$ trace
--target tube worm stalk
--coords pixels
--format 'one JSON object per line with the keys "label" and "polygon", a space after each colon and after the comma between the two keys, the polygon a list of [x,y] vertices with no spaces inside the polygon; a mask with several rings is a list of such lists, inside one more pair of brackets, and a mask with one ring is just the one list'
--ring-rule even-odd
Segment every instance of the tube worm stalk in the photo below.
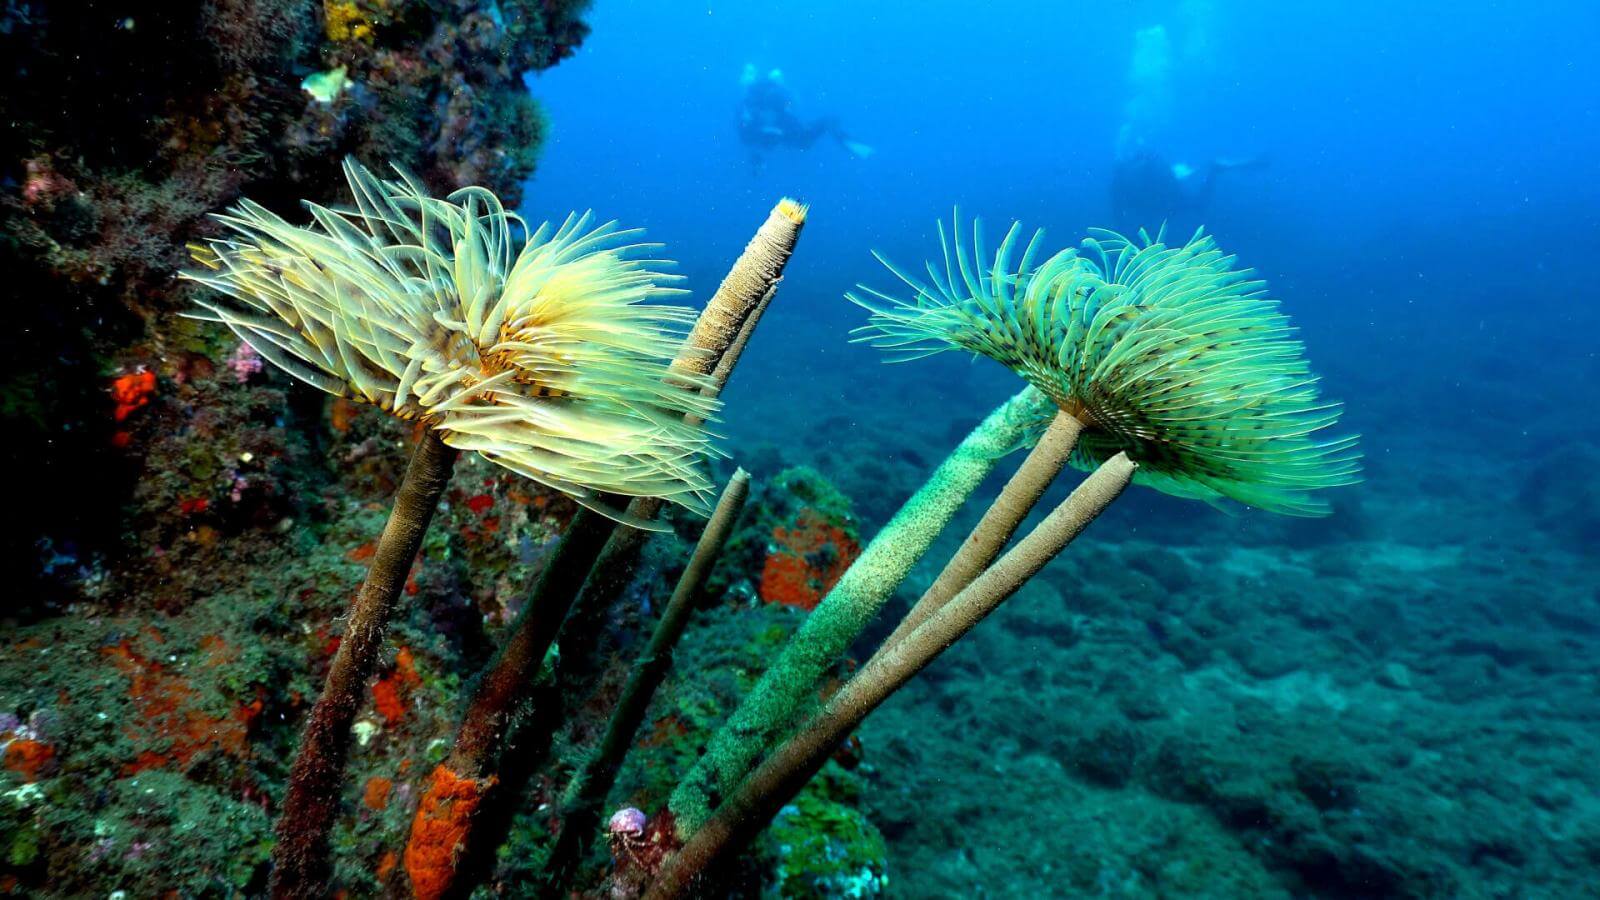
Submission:
{"label": "tube worm stalk", "polygon": [[[675,364],[678,368],[713,377],[713,389],[721,392],[779,286],[785,266],[792,255],[806,219],[807,207],[786,198],[774,207],[724,279],[690,334],[687,345],[703,352],[682,356]],[[599,667],[598,641],[606,611],[633,579],[647,535],[635,529],[620,529],[608,541],[572,613],[566,630],[574,639],[567,648],[567,675],[581,694]],[[663,505],[658,498],[640,497],[630,503],[628,513],[641,519],[654,519]]]}
{"label": "tube worm stalk", "polygon": [[748,495],[749,474],[739,468],[727,485],[711,518],[705,527],[644,652],[636,659],[624,689],[616,703],[599,746],[574,778],[563,804],[560,835],[546,863],[544,896],[561,897],[568,881],[589,847],[600,821],[603,806],[629,748],[657,690],[671,668],[674,650],[692,615],[696,596],[722,549]]}
{"label": "tube worm stalk", "polygon": [[331,868],[328,839],[342,799],[342,777],[348,753],[352,723],[363,701],[367,682],[373,674],[394,603],[405,583],[428,526],[452,472],[458,452],[444,445],[433,429],[423,429],[374,552],[366,578],[351,605],[346,626],[320,696],[311,713],[291,771],[286,797],[276,828],[270,891],[277,898],[325,897]]}
{"label": "tube worm stalk", "polygon": [[875,656],[892,647],[974,580],[995,559],[1066,464],[1084,427],[1081,421],[1065,411],[1058,411],[1043,436],[1016,471],[944,569],[882,645]]}
{"label": "tube worm stalk", "polygon": [[[584,507],[574,517],[540,575],[526,605],[511,626],[509,636],[477,680],[449,756],[439,765],[414,817],[404,856],[413,894],[421,899],[466,894],[487,850],[475,833],[500,805],[493,793],[500,784],[500,759],[509,735],[520,730],[518,719],[534,689],[540,669],[583,578],[617,523]],[[456,799],[448,804],[437,794],[449,790]]]}
{"label": "tube worm stalk", "polygon": [[511,633],[478,682],[447,762],[458,776],[481,778],[491,773],[492,764],[511,719],[554,642],[559,626],[587,571],[615,526],[614,520],[584,508],[575,515],[537,581],[529,601],[513,623]]}
{"label": "tube worm stalk", "polygon": [[669,900],[689,896],[703,876],[724,859],[746,846],[816,773],[843,739],[885,700],[1014,593],[1090,524],[1127,486],[1136,466],[1121,452],[1097,468],[1065,501],[997,562],[904,638],[868,663],[789,739],[763,762],[663,868],[646,895],[646,900]]}
{"label": "tube worm stalk", "polygon": [[1055,408],[1036,390],[1026,387],[979,424],[872,540],[861,555],[808,617],[746,698],[713,737],[705,753],[673,793],[669,804],[682,837],[687,837],[709,818],[721,798],[729,796],[761,756],[794,722],[822,676],[854,640],[1002,456],[1019,445],[1029,428]]}
{"label": "tube worm stalk", "polygon": [[[478,680],[451,753],[443,765],[455,783],[471,781],[486,794],[519,788],[500,776],[500,754],[511,726],[532,747],[542,749],[563,718],[562,690],[557,690],[523,723],[512,722],[518,711],[528,706],[537,671],[559,631],[572,637],[567,656],[580,666],[595,646],[605,610],[631,579],[647,533],[633,528],[616,528],[610,520],[583,509],[575,516],[503,646]],[[702,376],[720,374],[722,379],[710,387],[720,391],[730,369],[729,350],[742,347],[774,291],[806,220],[806,207],[786,198],[773,209],[700,316],[672,367],[677,371]],[[470,818],[447,832],[457,844],[448,848],[412,848],[422,832],[421,806],[408,840],[407,859],[429,860],[427,871],[408,872],[418,897],[466,894],[489,847],[479,825],[490,818],[504,820],[505,796],[472,805]],[[639,497],[628,503],[628,514],[646,520],[657,517],[664,502],[658,497]],[[600,583],[585,594],[593,597],[573,609],[586,578]],[[521,769],[531,771],[530,761],[523,759]]]}

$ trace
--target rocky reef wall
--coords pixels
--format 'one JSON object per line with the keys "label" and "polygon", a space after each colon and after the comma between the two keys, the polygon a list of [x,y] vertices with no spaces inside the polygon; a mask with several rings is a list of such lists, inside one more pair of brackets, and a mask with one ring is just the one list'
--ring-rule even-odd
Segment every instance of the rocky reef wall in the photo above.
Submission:
{"label": "rocky reef wall", "polygon": [[[92,0],[72,3],[29,0],[0,8],[0,260],[11,323],[0,335],[0,406],[14,509],[0,553],[12,579],[0,610],[0,893],[221,895],[259,892],[288,751],[338,640],[336,619],[361,577],[411,434],[379,412],[325,396],[275,371],[223,328],[182,318],[193,288],[176,280],[190,243],[217,231],[209,216],[245,195],[293,219],[303,197],[334,203],[343,193],[342,158],[403,166],[439,192],[478,183],[515,205],[536,164],[546,125],[522,78],[566,59],[586,37],[585,0]],[[406,786],[398,739],[450,728],[460,660],[482,658],[505,586],[520,584],[573,509],[484,464],[464,463],[407,590],[414,614],[400,625],[362,725],[356,820],[339,835],[340,883],[365,894],[391,872]]]}
{"label": "rocky reef wall", "polygon": [[24,593],[7,615],[26,619],[98,592],[182,602],[155,585],[185,566],[204,565],[205,554],[154,566],[152,560],[213,531],[235,542],[256,532],[270,535],[342,467],[327,464],[325,443],[307,423],[322,415],[323,402],[270,372],[222,330],[180,318],[192,288],[174,281],[189,243],[217,228],[207,216],[244,195],[292,216],[301,199],[340,196],[342,157],[403,166],[437,189],[483,184],[514,205],[534,167],[545,124],[521,77],[569,56],[586,35],[582,2],[438,0],[312,0],[52,3],[33,0],[0,11],[0,97],[0,256],[14,318],[0,339],[0,391],[9,439],[0,453],[22,488],[22,539],[5,543],[9,571],[46,573],[49,583]]}

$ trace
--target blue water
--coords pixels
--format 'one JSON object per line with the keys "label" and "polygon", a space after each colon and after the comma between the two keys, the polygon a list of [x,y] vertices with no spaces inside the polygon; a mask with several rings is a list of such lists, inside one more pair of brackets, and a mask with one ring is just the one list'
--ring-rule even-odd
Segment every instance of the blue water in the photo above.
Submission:
{"label": "blue water", "polygon": [[[524,133],[502,80],[534,60],[518,22],[583,0],[208,0],[204,3],[5,0],[0,19],[0,270],[13,297],[0,354],[0,406],[12,495],[0,605],[0,894],[11,896],[262,896],[298,736],[331,734],[311,705],[333,659],[367,660],[355,718],[332,847],[340,896],[403,893],[415,859],[461,857],[445,843],[404,853],[414,814],[457,736],[461,713],[517,620],[547,633],[567,567],[586,543],[555,544],[571,506],[476,454],[462,454],[414,566],[378,536],[417,426],[300,384],[215,324],[178,319],[211,293],[172,278],[184,244],[221,235],[214,213],[247,196],[299,223],[298,201],[343,205],[338,158],[412,167],[434,188],[506,185],[487,154],[538,150],[521,211],[535,221],[589,209],[659,240],[698,307],[781,196],[810,203],[810,217],[780,290],[723,397],[716,477],[746,466],[754,486],[604,812],[637,807],[661,836],[668,793],[806,615],[765,583],[811,588],[888,521],[972,426],[1022,385],[1010,370],[953,353],[894,366],[850,336],[867,315],[843,296],[858,283],[893,285],[872,250],[912,267],[939,252],[935,222],[981,216],[994,237],[1017,219],[1059,250],[1097,226],[1204,227],[1268,282],[1364,454],[1362,483],[1327,491],[1333,515],[1313,520],[1207,506],[1134,487],[995,612],[875,711],[745,859],[770,897],[1557,898],[1600,896],[1600,156],[1600,0],[1162,0],[807,0],[596,0],[577,53],[526,82],[549,119],[539,148],[504,145]],[[541,872],[562,802],[686,557],[663,535],[593,641],[565,626],[553,653],[569,719],[556,735],[506,736],[502,789],[532,777],[483,896],[526,896]],[[802,123],[834,122],[870,155],[828,138],[753,155],[737,129],[746,73],[782,83]],[[1131,224],[1113,202],[1120,166],[1142,148],[1163,172],[1231,160],[1205,203],[1152,204]],[[1021,455],[1003,459],[846,655],[861,662],[937,573]],[[614,898],[660,849],[621,829],[599,842],[575,885]],[[387,627],[352,630],[351,597],[395,609]],[[472,814],[466,789],[420,816]],[[314,100],[301,87],[318,74],[344,92]],[[617,648],[603,666],[583,666],[584,644]],[[1081,476],[1067,472],[1034,514],[1052,507]],[[692,539],[699,523],[681,509],[670,523]],[[368,284],[333,299],[368,308]]]}
{"label": "blue water", "polygon": [[[869,249],[912,264],[937,252],[934,223],[957,208],[1001,231],[1013,218],[1048,230],[1052,250],[1113,219],[1110,187],[1120,142],[1134,135],[1171,162],[1254,156],[1267,165],[1224,174],[1202,219],[1221,244],[1263,275],[1298,327],[1326,395],[1347,403],[1343,427],[1363,434],[1366,483],[1334,492],[1334,516],[1310,522],[1222,511],[1134,490],[1041,577],[1047,597],[1017,604],[869,722],[864,734],[881,782],[870,812],[893,830],[889,859],[909,895],[1098,893],[1236,896],[1490,896],[1524,883],[1534,896],[1570,896],[1599,855],[1593,792],[1571,766],[1593,754],[1591,686],[1600,600],[1600,365],[1593,337],[1600,329],[1600,5],[1589,3],[948,2],[823,3],[600,3],[578,56],[529,83],[550,114],[552,134],[524,203],[533,218],[586,208],[648,230],[704,299],[777,197],[800,196],[813,211],[783,287],[727,394],[722,427],[735,460],[813,464],[852,496],[870,534],[970,425],[1018,386],[1000,367],[952,355],[891,367],[847,337],[865,316],[841,297],[855,282],[889,283]],[[833,116],[876,153],[859,160],[831,142],[770,154],[755,168],[734,127],[745,65],[780,69],[801,117]],[[1069,762],[1082,747],[1103,713],[1140,753],[1135,781],[1082,824],[1094,797]],[[1307,757],[1358,771],[1360,801],[1310,810],[1291,786]],[[1150,797],[1200,808],[1212,826],[1176,825],[1171,849],[1140,857],[1149,821],[1188,822]],[[1279,878],[1272,890],[1227,880],[1229,852],[1209,843],[1212,828]],[[1028,856],[1039,828],[1083,852]],[[1182,857],[1218,867],[1190,882],[1172,874]],[[1165,710],[1153,726],[1129,710],[1153,703]],[[1073,650],[1037,634],[1090,635]],[[1101,852],[1105,869],[1062,874]],[[917,796],[917,816],[881,797]]]}
{"label": "blue water", "polygon": [[[1260,156],[1266,168],[1225,173],[1204,216],[1175,216],[1185,229],[1196,219],[1267,279],[1298,325],[1328,395],[1347,402],[1346,426],[1363,434],[1371,493],[1403,490],[1444,455],[1479,462],[1516,503],[1507,469],[1539,461],[1563,444],[1595,441],[1595,278],[1600,271],[1600,123],[1598,115],[1600,8],[1588,3],[1456,4],[1187,2],[1078,5],[1013,2],[867,5],[828,1],[805,6],[759,3],[599,3],[579,54],[529,83],[549,112],[552,133],[523,209],[538,218],[586,208],[646,229],[704,298],[775,198],[794,194],[812,205],[812,216],[783,290],[729,394],[725,430],[735,437],[807,429],[832,416],[971,421],[1015,384],[994,367],[950,358],[894,369],[845,340],[863,315],[841,297],[855,282],[884,283],[871,248],[911,263],[935,252],[934,222],[957,208],[1001,228],[1012,219],[1047,229],[1054,246],[1075,243],[1087,227],[1111,224],[1109,187],[1120,134],[1136,133],[1164,158],[1199,165],[1214,157]],[[802,118],[832,115],[876,153],[858,160],[831,142],[769,153],[758,171],[738,138],[735,122],[743,66],[780,69]]]}

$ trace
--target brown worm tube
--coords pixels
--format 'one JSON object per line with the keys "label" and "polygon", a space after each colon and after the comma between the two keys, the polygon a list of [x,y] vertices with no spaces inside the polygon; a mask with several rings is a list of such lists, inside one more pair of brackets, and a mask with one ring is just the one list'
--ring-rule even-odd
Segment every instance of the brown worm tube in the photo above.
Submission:
{"label": "brown worm tube", "polygon": [[364,698],[368,681],[373,674],[395,600],[404,585],[453,468],[458,452],[446,446],[432,429],[425,429],[419,438],[364,581],[349,610],[347,624],[329,670],[322,693],[312,711],[291,770],[287,792],[277,825],[270,890],[275,898],[318,898],[326,895],[330,866],[328,838],[339,809],[352,724]]}
{"label": "brown worm tube", "polygon": [[690,619],[700,589],[722,549],[749,492],[749,474],[739,468],[727,485],[711,518],[705,527],[644,652],[636,659],[627,682],[614,707],[601,743],[573,780],[562,808],[560,836],[546,861],[543,897],[562,897],[567,882],[588,849],[596,832],[606,799],[654,695],[671,668],[674,650]]}
{"label": "brown worm tube", "polygon": [[[807,215],[807,207],[787,198],[776,205],[739,257],[697,321],[687,343],[702,352],[680,356],[674,367],[712,377],[710,389],[719,392],[725,387],[733,369],[778,288],[783,271],[796,246]],[[580,684],[590,679],[598,665],[597,654],[589,638],[598,636],[605,612],[633,579],[647,534],[635,529],[618,529],[603,550],[569,618],[569,631],[579,640],[568,655],[568,672]],[[654,519],[663,507],[660,498],[642,497],[631,502],[627,513],[641,519]]]}
{"label": "brown worm tube", "polygon": [[[515,726],[520,741],[542,756],[549,737],[564,718],[561,690],[553,691],[519,724],[513,719],[529,705],[537,672],[558,632],[568,636],[562,644],[573,669],[590,669],[604,612],[631,580],[647,533],[635,528],[616,528],[611,521],[584,508],[576,515],[505,643],[477,681],[451,753],[444,764],[456,782],[469,780],[483,783],[487,796],[453,834],[459,843],[442,854],[432,847],[423,857],[447,862],[449,871],[429,873],[425,883],[438,893],[423,894],[413,878],[416,896],[460,896],[470,891],[498,835],[485,835],[508,824],[510,793],[519,789],[522,780],[501,772],[500,753],[510,729]],[[699,317],[672,369],[704,379],[728,374],[727,358],[731,348],[741,348],[773,293],[797,241],[806,216],[805,206],[785,198],[773,209]],[[638,497],[628,504],[628,514],[644,521],[656,518],[665,503],[658,497]],[[523,773],[531,771],[533,760],[518,762]],[[414,825],[407,849],[420,835]],[[721,381],[706,386],[712,391],[722,388]],[[483,822],[493,819],[499,824],[484,829]]]}
{"label": "brown worm tube", "polygon": [[923,622],[969,584],[994,560],[1066,464],[1084,427],[1081,421],[1065,411],[1058,411],[1044,434],[939,575],[882,645],[875,656],[880,655]]}
{"label": "brown worm tube", "polygon": [[1077,536],[1126,488],[1136,467],[1121,452],[1100,466],[1057,508],[997,562],[903,639],[867,664],[788,740],[778,747],[687,841],[680,851],[665,864],[646,895],[646,900],[671,900],[689,896],[716,864],[746,846],[818,771],[834,750],[873,710],[1014,593]]}

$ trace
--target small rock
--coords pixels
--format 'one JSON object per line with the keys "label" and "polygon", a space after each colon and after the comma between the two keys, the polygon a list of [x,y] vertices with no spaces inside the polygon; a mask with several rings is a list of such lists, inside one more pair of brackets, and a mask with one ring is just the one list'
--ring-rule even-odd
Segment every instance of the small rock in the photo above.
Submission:
{"label": "small rock", "polygon": [[1407,666],[1399,662],[1389,662],[1382,667],[1376,677],[1377,683],[1383,686],[1399,690],[1410,690],[1413,686],[1411,673]]}

